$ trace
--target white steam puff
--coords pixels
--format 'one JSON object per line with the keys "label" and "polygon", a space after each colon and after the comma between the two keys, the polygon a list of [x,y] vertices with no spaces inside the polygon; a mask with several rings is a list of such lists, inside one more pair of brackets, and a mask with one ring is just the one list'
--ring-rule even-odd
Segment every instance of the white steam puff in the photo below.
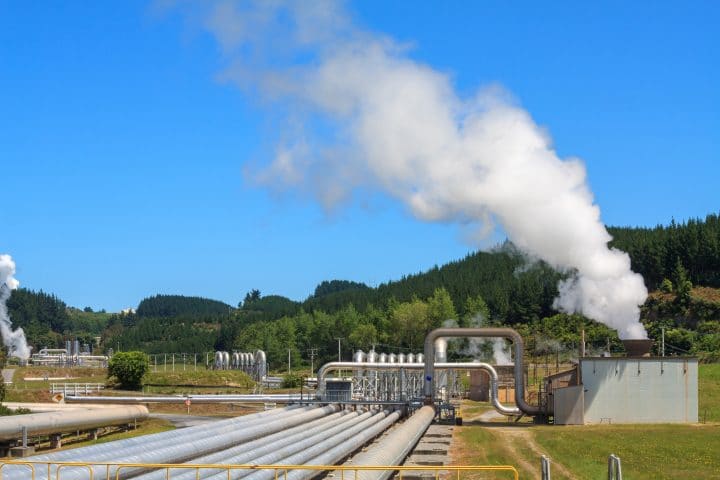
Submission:
{"label": "white steam puff", "polygon": [[6,303],[10,296],[12,291],[19,286],[19,282],[14,278],[15,270],[15,264],[10,255],[0,254],[0,333],[3,343],[8,349],[9,356],[14,356],[24,360],[28,359],[30,355],[30,348],[27,343],[23,329],[19,328],[15,330],[12,329],[12,323],[9,316]]}
{"label": "white steam puff", "polygon": [[308,189],[328,208],[338,204],[359,187],[377,187],[404,202],[421,220],[472,223],[487,232],[497,220],[518,247],[572,276],[560,285],[556,308],[566,312],[580,312],[617,330],[622,338],[643,338],[647,335],[639,320],[639,308],[648,294],[642,278],[631,271],[628,254],[607,247],[611,238],[600,219],[600,212],[587,185],[584,165],[578,158],[559,159],[548,134],[499,87],[484,88],[467,98],[457,94],[448,75],[409,58],[406,48],[387,37],[356,28],[336,2],[284,2],[234,3],[225,2],[204,8],[205,27],[218,39],[230,64],[222,78],[263,95],[288,120],[274,162],[254,177],[264,182]]}

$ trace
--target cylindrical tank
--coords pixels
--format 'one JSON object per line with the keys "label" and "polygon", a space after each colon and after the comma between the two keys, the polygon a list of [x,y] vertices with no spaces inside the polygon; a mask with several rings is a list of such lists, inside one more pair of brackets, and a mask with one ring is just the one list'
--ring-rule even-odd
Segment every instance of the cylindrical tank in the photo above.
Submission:
{"label": "cylindrical tank", "polygon": [[222,368],[227,369],[229,368],[230,362],[230,356],[228,352],[223,350],[222,355]]}
{"label": "cylindrical tank", "polygon": [[418,353],[417,355],[416,353],[415,359],[416,363],[424,363],[424,354],[422,353]]}
{"label": "cylindrical tank", "polygon": [[447,340],[444,338],[438,338],[435,342],[435,363],[445,363],[447,360]]}
{"label": "cylindrical tank", "polygon": [[80,344],[79,340],[75,340],[74,342],[73,351],[73,355],[77,356],[80,352]]}
{"label": "cylindrical tank", "polygon": [[403,353],[399,353],[397,356],[397,362],[400,363],[405,363],[406,361],[406,355]]}
{"label": "cylindrical tank", "polygon": [[390,353],[388,357],[388,363],[397,363],[397,358],[396,354],[392,353]]}
{"label": "cylindrical tank", "polygon": [[380,353],[378,359],[378,363],[387,363],[388,357],[386,353]]}
{"label": "cylindrical tank", "polygon": [[366,361],[369,363],[373,363],[377,362],[378,355],[377,354],[374,350],[370,350],[366,355]]}
{"label": "cylindrical tank", "polygon": [[366,357],[365,353],[361,350],[357,350],[354,355],[354,362],[359,363],[361,363],[365,361]]}
{"label": "cylindrical tank", "polygon": [[222,369],[223,367],[223,352],[219,351],[215,351],[214,364],[215,369]]}
{"label": "cylindrical tank", "polygon": [[257,350],[255,353],[254,359],[256,375],[258,380],[262,380],[267,374],[267,361],[265,352],[261,350]]}
{"label": "cylindrical tank", "polygon": [[409,353],[407,356],[405,361],[408,363],[415,363],[415,356],[413,353]]}
{"label": "cylindrical tank", "polygon": [[238,352],[233,352],[232,357],[232,368],[236,369],[240,367],[240,353]]}

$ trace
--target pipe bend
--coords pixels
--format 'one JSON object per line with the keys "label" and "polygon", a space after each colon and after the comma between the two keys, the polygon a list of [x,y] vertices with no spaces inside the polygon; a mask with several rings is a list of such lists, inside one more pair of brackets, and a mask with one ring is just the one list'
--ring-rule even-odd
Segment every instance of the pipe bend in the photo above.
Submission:
{"label": "pipe bend", "polygon": [[539,407],[530,405],[525,401],[524,390],[523,360],[524,348],[523,339],[517,331],[509,328],[438,328],[428,333],[425,339],[424,348],[425,363],[424,394],[426,403],[432,403],[434,390],[434,362],[435,354],[434,343],[439,338],[461,338],[465,337],[488,338],[506,338],[513,342],[515,353],[514,373],[515,379],[515,399],[518,406],[523,413],[530,415],[541,415],[544,411]]}

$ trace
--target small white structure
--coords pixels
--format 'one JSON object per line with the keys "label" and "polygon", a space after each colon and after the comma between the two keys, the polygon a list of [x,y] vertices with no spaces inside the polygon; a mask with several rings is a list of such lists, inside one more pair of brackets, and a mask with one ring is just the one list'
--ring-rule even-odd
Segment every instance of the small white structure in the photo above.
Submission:
{"label": "small white structure", "polygon": [[698,419],[698,362],[696,358],[645,357],[615,358],[592,357],[579,359],[577,384],[553,389],[554,416],[556,424],[646,423],[696,423]]}

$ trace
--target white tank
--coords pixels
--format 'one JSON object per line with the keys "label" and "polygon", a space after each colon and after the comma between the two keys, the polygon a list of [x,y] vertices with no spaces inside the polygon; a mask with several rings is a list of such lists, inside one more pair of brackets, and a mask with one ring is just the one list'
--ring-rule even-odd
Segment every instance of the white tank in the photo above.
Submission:
{"label": "white tank", "polygon": [[370,350],[366,355],[366,361],[369,363],[376,363],[377,361],[377,354],[374,350]]}
{"label": "white tank", "polygon": [[415,358],[417,364],[418,363],[424,363],[424,354],[422,353],[418,353]]}
{"label": "white tank", "polygon": [[395,364],[393,363],[397,363],[397,358],[396,354],[392,353],[388,355],[388,363]]}
{"label": "white tank", "polygon": [[388,358],[387,354],[384,353],[380,353],[378,359],[378,363],[387,363]]}
{"label": "white tank", "polygon": [[239,368],[240,364],[240,353],[236,352],[235,351],[232,355],[232,368],[236,369]]}
{"label": "white tank", "polygon": [[405,361],[408,363],[414,363],[415,361],[415,356],[413,353],[409,353],[407,356]]}
{"label": "white tank", "polygon": [[216,369],[222,369],[223,367],[223,352],[219,351],[216,351],[215,354],[214,361],[214,365]]}
{"label": "white tank", "polygon": [[365,353],[361,350],[357,350],[354,355],[354,362],[359,363],[361,363],[365,361],[366,357]]}
{"label": "white tank", "polygon": [[405,363],[406,361],[406,355],[403,353],[399,353],[397,356],[397,362],[400,363]]}
{"label": "white tank", "polygon": [[229,368],[230,362],[230,356],[228,352],[224,351],[222,353],[222,364],[223,362],[222,368],[227,369]]}

